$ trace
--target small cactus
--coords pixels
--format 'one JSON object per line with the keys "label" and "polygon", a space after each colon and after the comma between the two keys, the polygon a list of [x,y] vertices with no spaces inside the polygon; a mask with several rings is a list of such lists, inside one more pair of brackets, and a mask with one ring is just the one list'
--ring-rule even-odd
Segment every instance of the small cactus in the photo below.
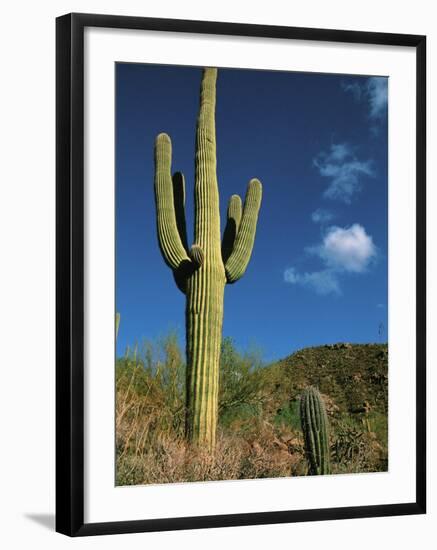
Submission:
{"label": "small cactus", "polygon": [[319,391],[313,387],[308,387],[304,391],[301,397],[300,413],[305,445],[306,454],[309,465],[309,471],[310,475],[324,475],[331,474],[329,436],[329,423],[324,404]]}

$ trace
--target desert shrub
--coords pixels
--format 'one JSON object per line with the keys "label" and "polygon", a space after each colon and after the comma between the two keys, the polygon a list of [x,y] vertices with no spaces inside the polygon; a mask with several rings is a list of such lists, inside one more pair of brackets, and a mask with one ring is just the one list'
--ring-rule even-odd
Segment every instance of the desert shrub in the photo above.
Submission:
{"label": "desert shrub", "polygon": [[170,434],[174,437],[183,435],[183,428],[185,415],[184,404],[185,399],[183,378],[185,369],[176,336],[172,334],[161,341],[157,350],[145,343],[143,347],[144,353],[135,352],[117,360],[116,369],[116,428],[117,454],[119,458],[131,454],[137,456],[143,453],[145,448],[153,444],[156,438],[165,434]]}
{"label": "desert shrub", "polygon": [[274,420],[275,425],[280,426],[286,425],[290,427],[295,430],[301,430],[300,409],[300,404],[299,400],[295,399],[294,400],[287,402],[281,407],[277,411]]}
{"label": "desert shrub", "polygon": [[374,432],[378,440],[379,441],[387,446],[388,444],[388,419],[387,415],[379,411],[371,411],[367,417],[365,424],[367,425],[369,431]]}
{"label": "desert shrub", "polygon": [[383,445],[379,442],[375,432],[370,431],[362,423],[360,418],[355,418],[351,415],[344,414],[335,424],[332,446],[333,468],[333,473],[349,473],[364,472],[383,471],[387,468],[386,450]]}
{"label": "desert shrub", "polygon": [[220,373],[219,398],[219,422],[223,425],[229,426],[234,418],[249,418],[260,414],[262,405],[262,397],[261,393],[262,383],[262,377],[259,372],[263,365],[258,354],[255,352],[242,355],[236,349],[232,338],[224,338],[222,343]]}

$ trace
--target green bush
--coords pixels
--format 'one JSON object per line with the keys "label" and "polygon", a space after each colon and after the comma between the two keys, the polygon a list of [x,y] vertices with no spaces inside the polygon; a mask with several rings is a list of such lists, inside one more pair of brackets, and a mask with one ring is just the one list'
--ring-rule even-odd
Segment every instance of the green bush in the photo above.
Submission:
{"label": "green bush", "polygon": [[220,363],[219,420],[220,424],[229,425],[235,417],[240,417],[246,419],[251,416],[256,416],[261,413],[262,403],[262,397],[261,393],[262,385],[262,376],[260,370],[263,365],[257,353],[240,354],[236,349],[232,338],[224,338],[222,343]]}
{"label": "green bush", "polygon": [[275,417],[274,420],[275,425],[280,426],[288,426],[294,430],[301,430],[300,411],[300,404],[298,400],[293,400],[293,401],[286,403],[283,407],[279,408]]}

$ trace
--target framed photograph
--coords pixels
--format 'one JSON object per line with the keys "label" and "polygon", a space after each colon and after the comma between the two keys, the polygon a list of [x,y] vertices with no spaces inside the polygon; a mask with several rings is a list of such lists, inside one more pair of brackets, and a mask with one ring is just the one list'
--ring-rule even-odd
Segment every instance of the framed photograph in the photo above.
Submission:
{"label": "framed photograph", "polygon": [[68,13],[57,19],[57,409],[57,531],[72,536],[201,528],[425,513],[425,276],[425,166],[426,42],[424,36]]}

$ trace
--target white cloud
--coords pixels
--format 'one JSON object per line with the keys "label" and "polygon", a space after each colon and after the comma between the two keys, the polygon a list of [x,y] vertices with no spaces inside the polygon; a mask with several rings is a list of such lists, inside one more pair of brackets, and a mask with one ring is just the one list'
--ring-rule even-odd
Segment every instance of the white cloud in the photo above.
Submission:
{"label": "white cloud", "polygon": [[376,249],[372,237],[367,234],[364,228],[360,224],[355,224],[348,228],[334,227],[329,228],[324,238],[321,246],[316,249],[318,254],[325,262],[328,267],[340,271],[356,272],[359,273],[365,271],[371,262],[376,256]]}
{"label": "white cloud", "polygon": [[286,283],[297,284],[310,288],[320,295],[326,295],[331,293],[336,294],[341,294],[341,292],[337,275],[332,270],[324,270],[313,272],[298,273],[294,267],[286,269],[283,276]]}
{"label": "white cloud", "polygon": [[314,223],[318,223],[322,224],[326,223],[330,221],[334,218],[334,214],[333,213],[329,211],[324,209],[318,208],[311,214],[311,218]]}
{"label": "white cloud", "polygon": [[323,151],[312,160],[322,177],[328,178],[329,182],[328,186],[324,193],[324,196],[331,199],[337,199],[350,204],[353,195],[361,189],[361,179],[362,175],[370,177],[374,175],[371,160],[361,161],[357,158],[352,149],[347,143],[341,144],[332,144],[328,152]]}
{"label": "white cloud", "polygon": [[341,294],[340,279],[348,273],[365,273],[377,256],[377,249],[371,236],[367,234],[363,226],[357,223],[347,228],[333,226],[327,230],[320,245],[307,248],[307,252],[318,257],[323,263],[322,269],[316,271],[299,273],[293,266],[284,271],[284,282],[309,287],[320,295],[335,294]]}
{"label": "white cloud", "polygon": [[341,162],[342,161],[346,158],[351,155],[350,147],[345,143],[341,144],[332,144],[331,146],[331,150],[329,156],[330,160],[333,161]]}
{"label": "white cloud", "polygon": [[344,91],[349,92],[353,95],[356,101],[360,101],[362,97],[363,93],[363,86],[356,82],[345,84],[347,83],[341,82],[341,86]]}
{"label": "white cloud", "polygon": [[388,79],[385,77],[369,77],[365,82],[361,83],[357,82],[347,83],[342,83],[342,89],[348,93],[352,94],[355,100],[359,102],[366,101],[369,109],[368,113],[369,119],[381,121],[385,116],[387,112],[388,98]]}
{"label": "white cloud", "polygon": [[387,79],[382,77],[372,77],[368,79],[367,90],[367,96],[369,104],[369,110],[370,108],[369,116],[374,119],[383,117],[387,111],[388,99],[388,92]]}

